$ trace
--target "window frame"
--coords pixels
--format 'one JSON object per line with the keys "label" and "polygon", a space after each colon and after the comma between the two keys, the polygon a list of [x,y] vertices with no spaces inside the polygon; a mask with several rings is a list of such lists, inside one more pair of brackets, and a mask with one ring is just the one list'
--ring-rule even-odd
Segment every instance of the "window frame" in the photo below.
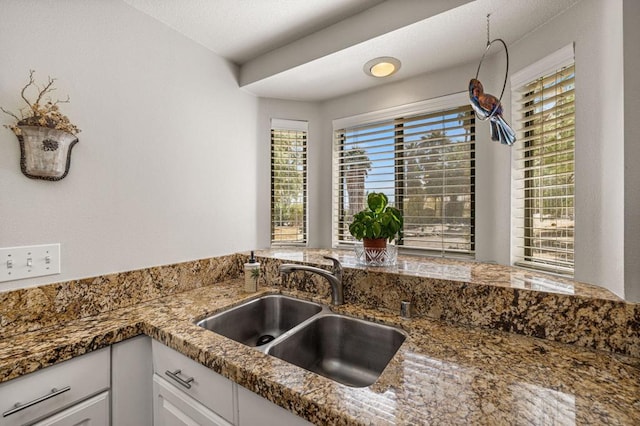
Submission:
{"label": "window frame", "polygon": [[[576,219],[575,202],[575,180],[572,187],[573,207],[573,249],[571,253],[574,262],[569,266],[560,265],[560,261],[552,262],[534,256],[527,252],[527,241],[535,238],[526,232],[527,223],[531,224],[534,216],[528,217],[526,213],[527,203],[526,191],[540,190],[518,182],[532,179],[525,170],[526,153],[532,151],[533,147],[523,147],[521,140],[516,142],[516,152],[512,154],[511,173],[511,264],[526,268],[569,277],[573,277],[575,273],[575,223]],[[558,50],[512,75],[511,80],[511,110],[512,119],[520,140],[525,129],[521,125],[527,118],[518,116],[518,111],[523,108],[522,96],[525,92],[524,88],[543,78],[548,78],[566,68],[575,65],[574,45],[572,43]],[[572,165],[574,172],[577,164],[575,160],[576,148],[575,98],[574,96],[573,150],[573,156]],[[575,67],[573,73],[575,79]]]}
{"label": "window frame", "polygon": [[[355,127],[369,125],[374,126],[379,123],[387,124],[399,120],[410,120],[416,116],[433,114],[459,108],[470,107],[467,91],[453,94],[418,102],[333,120],[333,128],[332,189],[332,246],[338,248],[345,248],[352,247],[356,242],[346,241],[340,238],[340,194],[341,190],[340,177],[340,144],[338,139],[338,131]],[[470,197],[470,237],[469,250],[459,251],[447,249],[442,246],[438,248],[426,248],[398,245],[398,249],[404,253],[445,256],[455,258],[474,258],[476,245],[475,238],[476,213],[475,202],[476,185],[475,130],[476,126],[475,115],[471,115],[472,122],[470,133],[472,138],[469,142],[471,149],[469,161],[471,174],[470,181],[471,192]],[[396,201],[393,205],[400,205],[403,195],[402,191],[404,185],[398,185],[402,180],[395,179],[394,189]],[[397,174],[398,166],[404,160],[396,155],[394,165]],[[396,140],[404,135],[397,135],[399,129],[396,124]]]}
{"label": "window frame", "polygon": [[[271,247],[281,247],[285,246],[304,247],[308,246],[309,236],[309,225],[308,220],[309,216],[308,171],[308,144],[309,138],[308,125],[308,121],[272,118],[270,128],[270,231],[270,243]],[[276,179],[274,167],[274,131],[282,131],[303,132],[303,156],[304,158],[302,174],[303,197],[302,204],[303,213],[302,224],[302,238],[297,240],[280,240],[274,239],[275,233],[274,204],[275,197],[274,193],[275,179]]]}

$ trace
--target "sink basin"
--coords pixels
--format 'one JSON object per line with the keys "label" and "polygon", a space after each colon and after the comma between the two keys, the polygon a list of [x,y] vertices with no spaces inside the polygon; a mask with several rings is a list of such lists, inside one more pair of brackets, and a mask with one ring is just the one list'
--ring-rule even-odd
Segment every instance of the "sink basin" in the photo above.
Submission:
{"label": "sink basin", "polygon": [[322,305],[281,295],[268,295],[250,301],[197,322],[197,325],[249,346],[257,347],[265,345],[321,311]]}
{"label": "sink basin", "polygon": [[354,387],[367,387],[375,382],[405,339],[405,334],[395,328],[334,314],[328,314],[319,316],[269,348],[267,353],[288,362],[346,385]]}
{"label": "sink basin", "polygon": [[199,326],[315,373],[352,387],[365,387],[374,383],[380,375],[405,339],[405,333],[396,328],[335,314],[326,306],[282,295],[267,295],[244,303],[196,322]]}

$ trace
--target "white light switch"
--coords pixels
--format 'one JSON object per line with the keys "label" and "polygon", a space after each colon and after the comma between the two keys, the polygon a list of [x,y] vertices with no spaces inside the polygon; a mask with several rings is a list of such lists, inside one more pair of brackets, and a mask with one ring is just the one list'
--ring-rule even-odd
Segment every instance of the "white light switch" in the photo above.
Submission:
{"label": "white light switch", "polygon": [[9,281],[41,276],[51,275],[60,273],[60,244],[50,244],[46,245],[28,246],[5,248],[0,248],[0,282]]}

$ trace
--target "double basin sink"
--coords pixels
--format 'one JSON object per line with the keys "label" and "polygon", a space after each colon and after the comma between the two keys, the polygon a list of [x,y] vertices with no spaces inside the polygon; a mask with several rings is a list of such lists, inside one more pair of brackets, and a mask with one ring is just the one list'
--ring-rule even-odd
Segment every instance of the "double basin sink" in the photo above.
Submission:
{"label": "double basin sink", "polygon": [[327,306],[282,295],[276,294],[253,299],[235,307],[198,321],[197,325],[305,369],[349,386],[356,387],[367,387],[375,382],[407,336],[402,330],[388,326],[333,313]]}

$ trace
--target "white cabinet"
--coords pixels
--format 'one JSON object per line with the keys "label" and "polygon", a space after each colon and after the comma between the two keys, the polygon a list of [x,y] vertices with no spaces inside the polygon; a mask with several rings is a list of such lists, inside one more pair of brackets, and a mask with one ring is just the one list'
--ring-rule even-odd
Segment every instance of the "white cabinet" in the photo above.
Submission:
{"label": "white cabinet", "polygon": [[33,426],[109,426],[109,392],[107,391],[86,400],[41,421],[34,424]]}
{"label": "white cabinet", "polygon": [[251,426],[255,425],[294,426],[310,425],[305,420],[229,380],[185,356],[146,336],[139,336],[26,375],[0,384],[0,426],[36,425],[41,426],[174,426],[182,425]]}
{"label": "white cabinet", "polygon": [[268,426],[307,426],[313,424],[296,415],[248,390],[241,386],[238,386],[238,396],[239,426],[251,426],[255,425]]}
{"label": "white cabinet", "polygon": [[152,344],[154,370],[153,381],[153,400],[154,426],[202,425],[277,426],[308,426],[310,423],[279,406],[240,386],[174,350],[154,340]]}
{"label": "white cabinet", "polygon": [[154,426],[191,426],[195,425],[208,426],[230,426],[231,424],[203,405],[163,379],[156,374],[153,378]]}
{"label": "white cabinet", "polygon": [[[211,424],[223,424],[227,425],[235,423],[234,383],[209,369],[174,350],[154,340],[152,344],[154,377],[154,425],[166,424],[170,425],[183,423],[162,423],[166,420],[166,416],[171,410],[167,407],[182,407],[190,399],[195,407],[205,407],[210,412],[221,419],[225,419],[225,423],[207,423]],[[177,390],[168,397],[167,386],[171,390]],[[159,390],[164,390],[164,397],[159,395]],[[179,399],[183,405],[176,405]],[[177,398],[178,393],[185,398]],[[158,381],[159,377],[163,381]]]}
{"label": "white cabinet", "polygon": [[112,345],[111,350],[112,365],[111,370],[111,407],[112,425],[117,426],[153,426],[153,395],[152,378],[153,370],[151,337],[141,335]]}
{"label": "white cabinet", "polygon": [[[103,393],[109,389],[110,381],[110,348],[104,348],[35,372],[4,383],[0,384],[0,426],[14,426],[28,424],[68,409],[92,396]],[[105,418],[92,418],[93,423],[85,424],[109,424],[109,413],[107,408]],[[105,401],[108,407],[108,392]]]}

